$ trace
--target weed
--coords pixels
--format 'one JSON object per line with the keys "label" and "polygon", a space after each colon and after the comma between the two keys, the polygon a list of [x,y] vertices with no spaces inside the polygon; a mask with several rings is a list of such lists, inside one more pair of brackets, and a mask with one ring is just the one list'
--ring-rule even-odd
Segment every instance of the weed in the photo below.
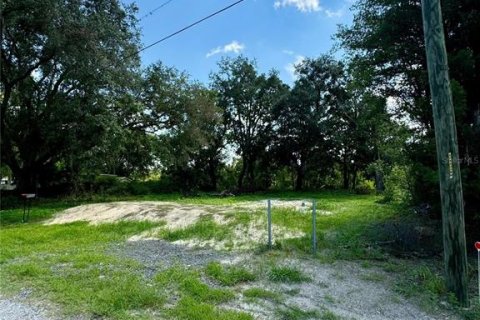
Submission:
{"label": "weed", "polygon": [[260,288],[249,288],[243,292],[243,295],[248,298],[255,298],[268,300],[275,301],[279,301],[281,296],[277,293]]}
{"label": "weed", "polygon": [[183,320],[253,320],[252,316],[248,314],[231,310],[225,310],[209,304],[199,302],[194,299],[189,297],[186,297],[181,299],[175,307],[167,311],[169,318]]}
{"label": "weed", "polygon": [[286,306],[288,307],[277,310],[277,318],[283,320],[300,320],[307,319],[318,318],[318,312],[314,310],[303,310],[295,306]]}
{"label": "weed", "polygon": [[326,294],[324,297],[325,301],[332,304],[336,303],[335,297],[334,299],[331,295]]}
{"label": "weed", "polygon": [[360,277],[362,280],[374,282],[382,282],[386,280],[386,277],[383,275],[379,273],[369,273],[365,274],[362,274]]}
{"label": "weed", "polygon": [[172,230],[168,229],[162,229],[160,232],[160,237],[166,240],[170,241],[174,241],[184,239],[192,239],[209,240],[214,239],[212,240],[220,241],[226,239],[231,233],[228,227],[217,224],[211,216],[205,216],[207,217],[202,217],[194,224],[185,228],[181,229]]}
{"label": "weed", "polygon": [[223,267],[220,263],[216,262],[210,262],[205,269],[205,273],[210,277],[214,279],[223,285],[228,286],[232,286],[242,282],[247,282],[255,280],[255,275],[250,272],[243,267],[231,266]]}
{"label": "weed", "polygon": [[178,290],[179,295],[190,297],[200,302],[213,303],[219,303],[228,301],[234,298],[234,295],[232,291],[224,289],[219,289],[211,288],[200,280],[200,275],[197,271],[187,270],[181,267],[173,267],[156,275],[155,280],[164,287],[166,286],[174,290]]}
{"label": "weed", "polygon": [[274,282],[297,283],[303,282],[310,279],[304,275],[301,271],[295,268],[289,267],[272,267],[269,272],[268,275],[269,280]]}
{"label": "weed", "polygon": [[319,319],[322,320],[338,320],[342,319],[342,318],[336,315],[332,312],[328,310],[324,311],[323,311]]}

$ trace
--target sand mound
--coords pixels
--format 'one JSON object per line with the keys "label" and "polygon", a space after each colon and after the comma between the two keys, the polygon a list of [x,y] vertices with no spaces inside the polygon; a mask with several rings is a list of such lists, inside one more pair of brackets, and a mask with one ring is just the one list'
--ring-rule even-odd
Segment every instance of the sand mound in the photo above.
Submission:
{"label": "sand mound", "polygon": [[[152,201],[124,201],[120,202],[100,203],[83,205],[71,208],[58,213],[54,218],[46,222],[46,224],[62,224],[80,221],[86,221],[93,224],[106,223],[110,223],[123,220],[141,221],[145,220],[157,222],[158,221],[165,221],[169,227],[176,228],[184,227],[194,223],[201,217],[207,215],[211,215],[217,223],[222,223],[224,220],[223,214],[242,211],[254,211],[265,210],[268,201],[245,202],[227,206],[216,205],[180,204],[174,202]],[[287,208],[307,213],[311,211],[311,203],[307,201],[297,200],[288,201],[276,200],[272,200],[272,208]]]}
{"label": "sand mound", "polygon": [[222,223],[223,217],[219,214],[223,210],[214,206],[205,206],[179,204],[171,202],[156,202],[143,201],[139,202],[119,202],[103,203],[82,205],[68,209],[59,213],[51,220],[45,224],[63,224],[78,221],[87,221],[92,224],[109,223],[120,221],[165,221],[169,227],[176,228],[184,227],[194,223],[202,216],[207,215],[212,215],[217,222]]}

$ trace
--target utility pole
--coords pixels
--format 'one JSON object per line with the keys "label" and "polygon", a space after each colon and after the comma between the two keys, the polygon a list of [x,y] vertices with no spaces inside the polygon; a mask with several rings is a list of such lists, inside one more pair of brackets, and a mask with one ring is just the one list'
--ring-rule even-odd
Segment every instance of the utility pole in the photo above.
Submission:
{"label": "utility pole", "polygon": [[442,214],[444,255],[446,282],[448,290],[454,292],[460,304],[468,307],[467,280],[467,264],[463,199],[457,137],[454,112],[448,70],[448,64],[445,43],[442,14],[439,0],[422,0],[423,21],[429,79],[432,102],[439,173]]}

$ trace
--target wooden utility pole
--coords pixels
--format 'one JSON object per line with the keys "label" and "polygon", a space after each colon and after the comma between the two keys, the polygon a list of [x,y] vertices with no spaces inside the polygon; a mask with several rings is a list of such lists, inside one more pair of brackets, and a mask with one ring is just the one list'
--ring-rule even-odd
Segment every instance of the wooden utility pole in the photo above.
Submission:
{"label": "wooden utility pole", "polygon": [[448,72],[448,67],[441,9],[439,0],[422,0],[423,21],[429,79],[432,100],[439,174],[442,210],[444,257],[447,288],[455,294],[459,302],[464,306],[468,306],[467,283],[467,264],[463,199],[459,155],[454,112]]}

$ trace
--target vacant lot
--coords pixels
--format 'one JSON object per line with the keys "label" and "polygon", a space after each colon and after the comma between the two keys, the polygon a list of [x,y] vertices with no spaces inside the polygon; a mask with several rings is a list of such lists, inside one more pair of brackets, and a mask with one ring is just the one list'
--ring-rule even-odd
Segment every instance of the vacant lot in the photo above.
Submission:
{"label": "vacant lot", "polygon": [[[446,293],[441,276],[441,260],[419,246],[420,240],[436,242],[433,226],[418,226],[416,218],[394,205],[380,204],[377,197],[325,192],[316,194],[272,194],[226,198],[206,197],[183,198],[178,196],[146,197],[120,201],[82,204],[77,202],[37,202],[32,211],[31,223],[20,224],[22,209],[2,211],[1,250],[0,258],[1,278],[0,318],[11,318],[16,311],[19,320],[34,313],[40,319],[89,319],[93,318],[134,319],[456,319],[478,317],[478,309],[460,310]],[[311,199],[317,199],[317,228],[318,254],[311,255]],[[266,199],[273,199],[273,249],[267,249]],[[472,293],[476,287],[472,275]]]}

